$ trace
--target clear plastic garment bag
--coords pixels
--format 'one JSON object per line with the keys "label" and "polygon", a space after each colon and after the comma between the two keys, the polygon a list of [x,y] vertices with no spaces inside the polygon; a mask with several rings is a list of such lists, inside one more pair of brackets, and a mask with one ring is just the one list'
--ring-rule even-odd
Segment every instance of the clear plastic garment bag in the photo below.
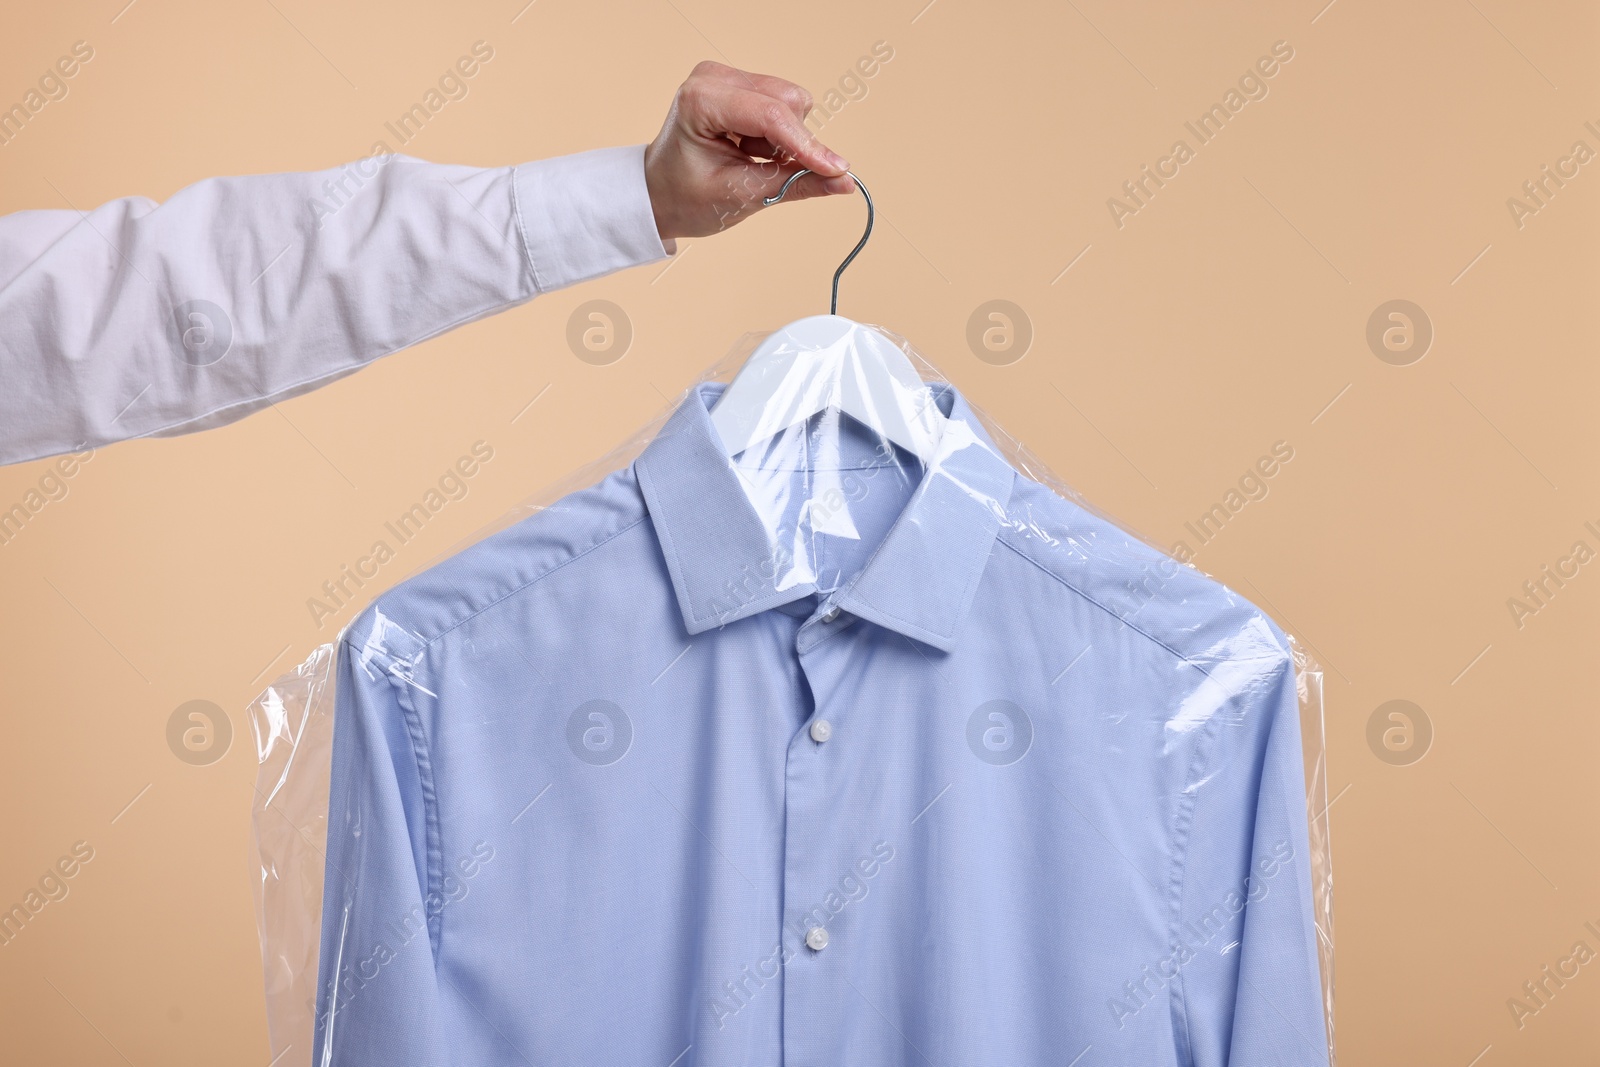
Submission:
{"label": "clear plastic garment bag", "polygon": [[[1321,673],[1299,644],[1241,596],[1104,517],[963,396],[904,337],[836,315],[840,275],[871,235],[871,203],[867,231],[834,276],[831,312],[744,337],[669,407],[610,454],[543,491],[388,593],[249,707],[258,756],[256,890],[273,1054],[286,1063],[361,1063],[354,1047],[409,1048],[384,1019],[440,1029],[415,1042],[538,1062],[621,1062],[739,1063],[808,1041],[834,1062],[1031,1062],[1140,1063],[1332,1062],[1333,940]],[[367,715],[436,776],[393,809],[416,820],[385,854],[374,794],[351,785],[353,715]],[[604,1027],[563,997],[602,988],[632,1007]],[[575,645],[551,606],[578,601],[602,636]],[[414,896],[421,909],[363,927],[368,902]],[[370,704],[374,685],[407,706],[406,724],[386,724]],[[438,1021],[410,1014],[424,972]],[[833,803],[797,812],[809,782]],[[615,845],[575,854],[555,844],[594,839]],[[803,1034],[790,1028],[797,1013],[823,1020]]]}

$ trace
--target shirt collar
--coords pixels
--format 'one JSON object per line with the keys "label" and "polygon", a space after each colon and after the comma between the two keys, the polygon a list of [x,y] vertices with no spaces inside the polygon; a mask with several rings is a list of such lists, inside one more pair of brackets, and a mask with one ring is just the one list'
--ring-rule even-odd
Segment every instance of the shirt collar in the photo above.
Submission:
{"label": "shirt collar", "polygon": [[[842,610],[945,651],[952,650],[1008,505],[1015,475],[958,391],[945,383],[931,383],[935,402],[950,421],[937,452],[900,515],[862,570],[832,596],[831,603]],[[726,385],[706,382],[694,387],[634,465],[688,631],[694,635],[816,593],[815,584],[787,584],[785,549],[772,542],[720,440],[708,412]]]}

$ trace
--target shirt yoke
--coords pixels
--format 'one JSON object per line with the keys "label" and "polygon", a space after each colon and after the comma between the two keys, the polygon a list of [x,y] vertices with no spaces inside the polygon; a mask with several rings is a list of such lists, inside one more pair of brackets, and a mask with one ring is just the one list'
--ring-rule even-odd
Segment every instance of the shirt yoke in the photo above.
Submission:
{"label": "shirt yoke", "polygon": [[997,542],[1172,656],[1211,676],[1225,663],[1233,668],[1260,660],[1253,673],[1267,672],[1292,660],[1288,638],[1259,608],[1221,583],[1153,547],[1113,523],[1032,480],[1019,476]]}
{"label": "shirt yoke", "polygon": [[411,659],[427,646],[497,604],[521,592],[644,521],[648,515],[631,466],[612,473],[594,485],[575,492],[404,581],[378,597],[349,627],[343,639],[356,653],[386,653],[389,658]]}

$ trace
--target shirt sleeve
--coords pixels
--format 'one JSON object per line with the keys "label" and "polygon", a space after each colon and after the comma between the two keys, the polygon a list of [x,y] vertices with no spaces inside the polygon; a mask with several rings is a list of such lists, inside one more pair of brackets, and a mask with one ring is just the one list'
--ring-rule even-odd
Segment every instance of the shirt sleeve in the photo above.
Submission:
{"label": "shirt sleeve", "polygon": [[1264,620],[1241,636],[1259,652],[1212,671],[1217,700],[1208,771],[1193,788],[1194,802],[1171,955],[1161,965],[1178,975],[1180,1028],[1194,1067],[1256,1067],[1260,1065],[1326,1066],[1328,1058],[1309,859],[1307,807],[1296,678],[1287,638]]}
{"label": "shirt sleeve", "polygon": [[129,196],[84,212],[64,209],[17,212],[0,220],[0,463],[13,463],[146,435],[175,435],[222,424],[354,372],[378,357],[562,287],[675,253],[675,243],[660,239],[645,186],[642,146],[608,148],[514,166],[489,169],[431,163],[396,154],[378,154],[328,171],[205,179],[161,202]]}
{"label": "shirt sleeve", "polygon": [[319,1067],[432,1067],[453,1062],[442,1020],[443,1004],[435,948],[442,907],[437,828],[431,816],[432,777],[427,744],[412,701],[405,646],[413,639],[379,615],[367,617],[365,638],[340,642],[317,998],[311,1062]]}

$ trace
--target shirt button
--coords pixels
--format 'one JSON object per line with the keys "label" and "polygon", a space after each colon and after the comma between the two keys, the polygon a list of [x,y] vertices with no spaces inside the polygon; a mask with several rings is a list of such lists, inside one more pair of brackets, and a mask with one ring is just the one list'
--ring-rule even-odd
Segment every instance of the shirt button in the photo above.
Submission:
{"label": "shirt button", "polygon": [[809,732],[811,737],[815,742],[822,743],[827,742],[831,737],[832,730],[830,722],[825,719],[817,719],[811,724]]}
{"label": "shirt button", "polygon": [[807,946],[814,951],[821,952],[827,945],[829,940],[827,931],[822,927],[813,927],[807,933],[805,939]]}
{"label": "shirt button", "polygon": [[840,608],[834,607],[829,610],[820,617],[820,621],[824,623],[831,623],[839,617],[840,613]]}

